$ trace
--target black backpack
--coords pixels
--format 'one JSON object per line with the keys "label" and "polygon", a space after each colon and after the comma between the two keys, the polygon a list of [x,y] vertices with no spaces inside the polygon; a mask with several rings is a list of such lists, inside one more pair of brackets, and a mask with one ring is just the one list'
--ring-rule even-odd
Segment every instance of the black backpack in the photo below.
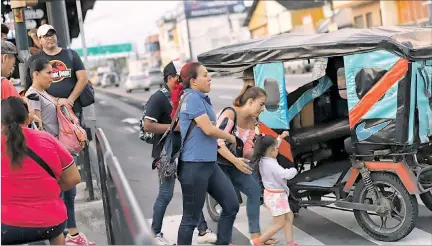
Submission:
{"label": "black backpack", "polygon": [[[153,144],[154,140],[154,133],[144,131],[144,120],[146,115],[147,103],[144,106],[142,117],[140,121],[140,127],[139,134],[139,138],[143,141],[149,144]],[[169,91],[166,87],[164,87],[159,90],[166,96],[166,97],[169,101],[172,106],[172,101],[170,92]]]}

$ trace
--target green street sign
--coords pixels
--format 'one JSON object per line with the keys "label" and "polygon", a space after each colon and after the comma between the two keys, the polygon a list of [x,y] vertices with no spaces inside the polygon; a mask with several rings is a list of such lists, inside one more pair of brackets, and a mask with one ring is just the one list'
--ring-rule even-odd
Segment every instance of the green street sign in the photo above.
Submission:
{"label": "green street sign", "polygon": [[[87,48],[87,55],[90,56],[103,55],[119,53],[132,52],[132,44],[130,43],[126,43],[124,44],[106,45],[94,47],[91,47]],[[83,49],[76,49],[75,51],[81,56],[83,56]]]}

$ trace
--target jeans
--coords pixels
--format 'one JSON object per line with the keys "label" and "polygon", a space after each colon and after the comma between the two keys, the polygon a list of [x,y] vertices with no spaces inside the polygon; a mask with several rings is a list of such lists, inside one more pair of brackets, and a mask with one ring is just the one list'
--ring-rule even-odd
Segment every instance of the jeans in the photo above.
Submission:
{"label": "jeans", "polygon": [[[159,192],[153,207],[153,218],[151,226],[153,233],[157,234],[161,232],[163,219],[168,205],[172,199],[174,190],[175,183],[175,179],[169,179],[159,183]],[[204,232],[208,229],[207,224],[204,217],[204,215],[201,211],[201,215],[197,226],[199,232]]]}
{"label": "jeans", "polygon": [[249,175],[245,174],[232,165],[219,165],[222,170],[228,177],[231,181],[235,188],[247,196],[246,210],[248,219],[249,233],[260,233],[260,212],[262,188],[254,175]]}
{"label": "jeans", "polygon": [[75,199],[77,192],[76,187],[75,187],[71,189],[72,190],[62,192],[61,195],[67,209],[67,214],[68,218],[66,222],[66,228],[76,228],[75,213]]}
{"label": "jeans", "polygon": [[178,170],[182,191],[183,201],[183,214],[178,233],[178,238],[177,245],[191,245],[192,241],[193,232],[201,216],[207,192],[221,205],[222,211],[218,225],[217,234],[217,240],[216,244],[221,245],[227,245],[231,243],[233,226],[237,214],[239,209],[239,203],[233,186],[229,179],[215,162],[180,162]]}
{"label": "jeans", "polygon": [[1,245],[24,244],[53,239],[58,236],[63,232],[65,226],[65,222],[51,227],[43,228],[18,227],[14,226],[6,225],[2,223],[1,226]]}

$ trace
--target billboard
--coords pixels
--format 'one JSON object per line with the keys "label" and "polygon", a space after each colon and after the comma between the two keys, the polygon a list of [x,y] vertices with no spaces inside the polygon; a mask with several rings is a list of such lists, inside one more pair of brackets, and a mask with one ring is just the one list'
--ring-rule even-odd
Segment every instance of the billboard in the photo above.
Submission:
{"label": "billboard", "polygon": [[187,19],[219,15],[230,13],[230,14],[235,13],[242,13],[246,11],[246,7],[244,5],[243,0],[234,0],[230,1],[212,0],[185,0],[184,3],[185,16]]}

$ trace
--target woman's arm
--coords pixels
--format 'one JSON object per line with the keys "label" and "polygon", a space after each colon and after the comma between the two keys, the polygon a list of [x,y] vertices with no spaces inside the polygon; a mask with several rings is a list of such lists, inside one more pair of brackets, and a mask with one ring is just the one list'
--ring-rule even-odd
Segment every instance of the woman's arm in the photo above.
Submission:
{"label": "woman's arm", "polygon": [[66,191],[70,190],[74,187],[81,182],[81,179],[79,171],[75,163],[72,163],[72,164],[64,169],[63,170],[62,174],[58,182],[60,186],[62,191]]}
{"label": "woman's arm", "polygon": [[206,113],[199,116],[194,119],[198,125],[206,135],[215,137],[220,139],[224,139],[230,142],[231,143],[236,144],[236,140],[235,136],[221,130],[212,124],[212,122],[210,121],[209,117]]}

